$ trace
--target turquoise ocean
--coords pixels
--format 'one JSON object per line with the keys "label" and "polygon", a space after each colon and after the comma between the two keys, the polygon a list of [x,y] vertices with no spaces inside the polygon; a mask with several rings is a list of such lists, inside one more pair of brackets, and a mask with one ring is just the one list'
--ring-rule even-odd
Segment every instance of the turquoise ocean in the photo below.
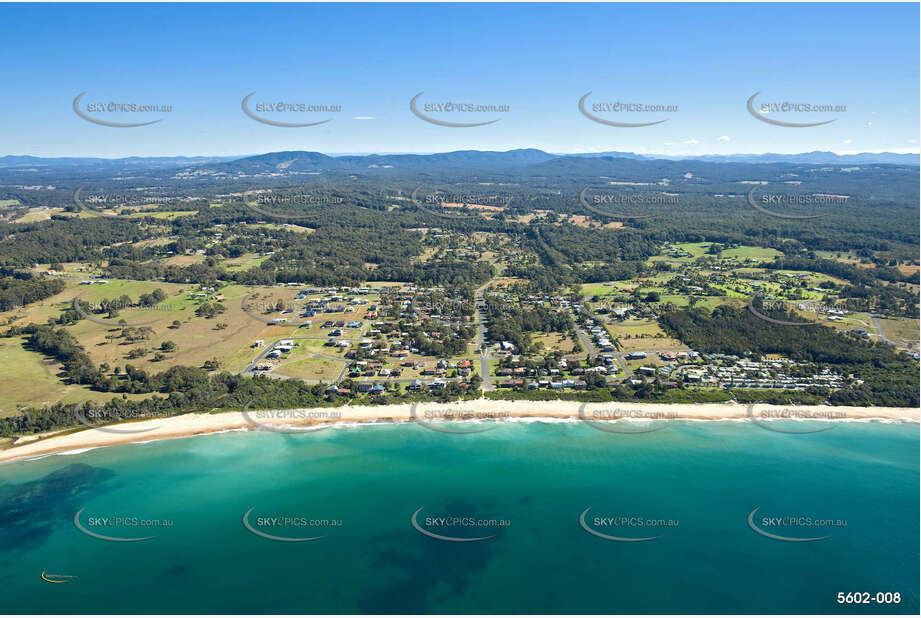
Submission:
{"label": "turquoise ocean", "polygon": [[[237,432],[114,447],[0,465],[0,610],[4,613],[886,613],[919,613],[919,429],[917,424],[843,422],[826,432],[796,435],[770,431],[749,423],[672,421],[659,431],[632,435],[608,433],[577,422],[508,422],[490,431],[464,435],[436,432],[417,425],[379,424],[336,428],[300,435]],[[838,604],[837,593],[869,592],[869,604]],[[144,541],[103,541],[77,527],[112,538],[155,537]],[[273,540],[257,533],[283,538],[322,538],[299,542]]]}

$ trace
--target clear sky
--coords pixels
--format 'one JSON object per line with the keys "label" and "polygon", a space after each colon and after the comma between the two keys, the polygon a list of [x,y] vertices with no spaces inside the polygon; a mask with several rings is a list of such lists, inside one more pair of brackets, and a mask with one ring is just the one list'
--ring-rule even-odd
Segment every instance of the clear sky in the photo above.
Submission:
{"label": "clear sky", "polygon": [[[919,4],[817,4],[306,4],[188,4],[0,5],[3,30],[0,69],[5,106],[0,118],[0,155],[97,156],[238,155],[284,150],[311,150],[329,153],[434,152],[464,149],[497,150],[532,147],[552,152],[627,151],[678,154],[832,151],[843,153],[871,151],[919,152]],[[758,90],[760,102],[805,102],[847,106],[844,112],[783,115],[784,119],[802,122],[837,119],[829,125],[805,128],[780,127],[755,119],[746,109],[746,100]],[[423,90],[419,105],[442,101],[509,106],[508,113],[429,115],[451,121],[501,120],[485,127],[455,128],[425,122],[411,113],[408,102]],[[95,117],[122,122],[163,119],[155,125],[132,128],[103,127],[76,116],[71,104],[84,91],[81,104],[112,101],[172,105],[170,113],[99,113]],[[262,113],[263,117],[289,122],[334,119],[315,127],[283,128],[259,123],[242,113],[241,99],[255,90],[250,106],[275,101],[342,106],[337,113]],[[597,114],[618,122],[669,121],[641,128],[611,127],[592,121],[578,111],[579,98],[592,90],[588,103],[621,102],[678,106],[674,113]]]}

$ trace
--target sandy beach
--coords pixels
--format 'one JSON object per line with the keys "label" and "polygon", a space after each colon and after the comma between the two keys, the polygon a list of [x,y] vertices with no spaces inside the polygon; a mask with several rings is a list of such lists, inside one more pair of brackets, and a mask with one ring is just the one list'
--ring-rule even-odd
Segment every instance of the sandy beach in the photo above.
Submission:
{"label": "sandy beach", "polygon": [[[253,410],[207,414],[189,414],[109,425],[96,429],[72,430],[18,439],[10,448],[0,451],[0,462],[51,454],[139,442],[180,438],[238,430],[294,432],[340,423],[415,422],[443,427],[449,421],[488,422],[492,420],[535,419],[644,422],[676,420],[742,421],[751,419],[748,405],[728,403],[713,404],[583,403],[560,401],[506,401],[479,399],[464,402],[407,404],[283,410]],[[912,408],[809,406],[756,404],[752,410],[752,417],[761,422],[779,419],[830,421],[866,421],[871,420],[919,422],[919,410]]]}

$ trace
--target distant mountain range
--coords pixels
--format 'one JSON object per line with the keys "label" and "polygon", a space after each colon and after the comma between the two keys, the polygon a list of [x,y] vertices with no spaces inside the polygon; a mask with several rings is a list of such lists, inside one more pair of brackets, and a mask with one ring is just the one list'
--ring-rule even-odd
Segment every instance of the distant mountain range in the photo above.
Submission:
{"label": "distant mountain range", "polygon": [[805,153],[789,154],[766,153],[762,154],[700,155],[642,155],[634,153],[613,151],[612,152],[560,155],[561,156],[633,158],[651,160],[659,159],[676,160],[696,160],[712,162],[765,163],[787,163],[820,165],[831,164],[874,164],[919,165],[919,154],[903,154],[887,152],[877,153],[863,153],[843,155],[828,151],[814,151]]}
{"label": "distant mountain range", "polygon": [[238,159],[238,156],[224,157],[209,156],[189,157],[182,156],[166,157],[133,157],[112,159],[100,158],[65,157],[44,157],[7,155],[0,158],[0,169],[9,170],[21,169],[22,171],[37,170],[45,171],[55,169],[63,170],[70,169],[108,170],[127,169],[132,168],[142,170],[173,168],[187,166],[207,164]]}
{"label": "distant mountain range", "polygon": [[135,174],[144,172],[173,171],[179,174],[205,174],[223,176],[279,175],[327,172],[354,173],[385,172],[439,172],[469,170],[513,170],[532,166],[541,167],[548,164],[557,169],[589,169],[598,167],[585,159],[599,159],[598,163],[619,160],[763,164],[831,165],[872,165],[885,164],[915,166],[921,164],[918,154],[868,153],[845,155],[821,151],[796,154],[748,154],[687,156],[645,155],[617,151],[597,153],[569,154],[553,154],[535,149],[519,149],[502,152],[469,150],[431,154],[348,155],[334,156],[308,151],[284,151],[244,157],[133,157],[117,159],[89,158],[46,158],[30,156],[0,156],[0,170],[9,174],[45,172],[120,174]]}

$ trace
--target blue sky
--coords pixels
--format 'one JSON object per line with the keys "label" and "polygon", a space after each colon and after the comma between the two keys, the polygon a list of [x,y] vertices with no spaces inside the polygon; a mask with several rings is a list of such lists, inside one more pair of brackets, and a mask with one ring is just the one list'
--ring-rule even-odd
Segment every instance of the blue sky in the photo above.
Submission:
{"label": "blue sky", "polygon": [[[0,118],[0,155],[97,156],[235,155],[284,150],[312,150],[329,153],[445,151],[463,149],[498,150],[532,147],[554,152],[630,151],[673,154],[799,152],[815,150],[919,152],[919,4],[679,4],[308,4],[0,5],[0,23],[4,24],[2,72],[6,106]],[[163,118],[158,124],[134,128],[103,127],[80,118],[72,110],[73,99],[87,91],[82,103],[111,101],[172,105],[170,113],[100,114],[93,117],[125,122]],[[746,99],[760,90],[757,102],[806,102],[847,106],[845,112],[774,115],[797,123],[836,119],[832,124],[807,128],[779,127],[757,120],[746,109]],[[420,103],[446,102],[508,105],[508,113],[429,115],[450,121],[502,120],[488,126],[457,128],[428,123],[411,114],[408,101],[424,90]],[[255,122],[241,111],[241,99],[255,90],[253,101],[341,105],[342,112],[261,114],[291,123],[334,118],[316,127],[282,128]],[[668,118],[668,122],[641,128],[610,127],[588,119],[578,111],[578,99],[591,90],[590,102],[624,102],[678,106],[670,113],[598,114],[615,121],[642,122]]]}

